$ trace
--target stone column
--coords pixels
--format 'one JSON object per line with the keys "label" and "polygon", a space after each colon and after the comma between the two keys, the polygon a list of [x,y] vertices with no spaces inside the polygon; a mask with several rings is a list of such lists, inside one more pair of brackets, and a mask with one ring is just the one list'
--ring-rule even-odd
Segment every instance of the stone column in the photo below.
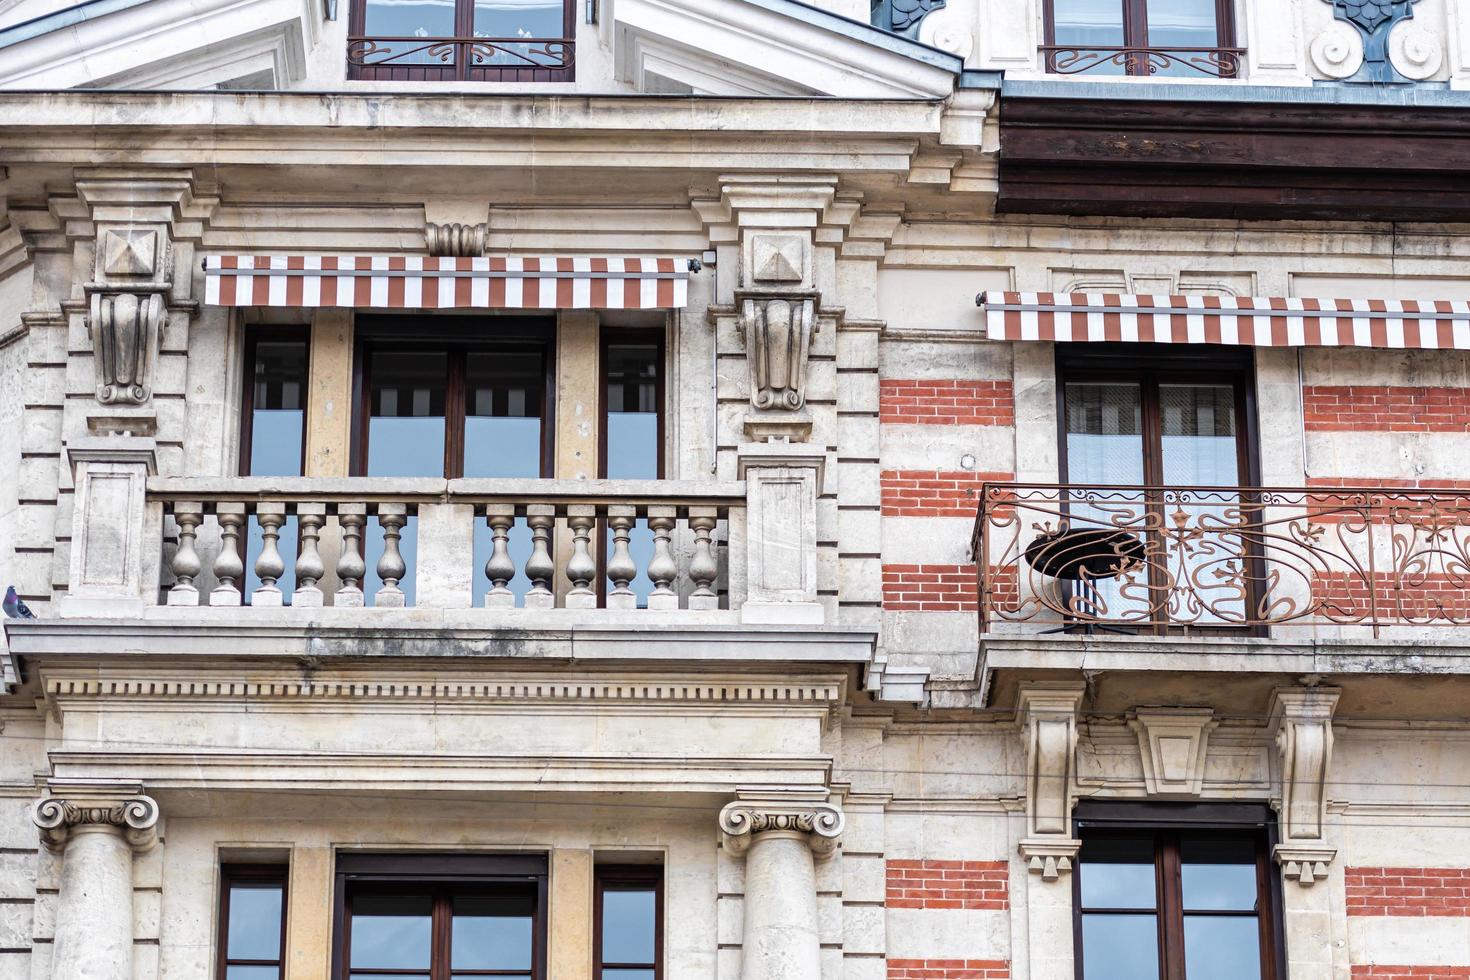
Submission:
{"label": "stone column", "polygon": [[815,870],[815,859],[835,851],[845,820],[840,809],[828,803],[738,801],[722,809],[719,823],[724,845],[728,852],[745,857],[741,980],[820,980],[821,972]]}
{"label": "stone column", "polygon": [[55,925],[51,975],[54,980],[133,980],[133,854],[153,847],[159,810],[154,800],[142,794],[141,786],[91,785],[53,786],[50,793],[36,804],[32,815],[45,847],[64,855]]}

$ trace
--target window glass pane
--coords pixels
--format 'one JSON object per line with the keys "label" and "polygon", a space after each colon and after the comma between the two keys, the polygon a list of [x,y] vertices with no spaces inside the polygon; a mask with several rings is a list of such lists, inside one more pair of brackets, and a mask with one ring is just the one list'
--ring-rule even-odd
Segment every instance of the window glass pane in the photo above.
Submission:
{"label": "window glass pane", "polygon": [[280,976],[279,967],[275,966],[262,966],[258,965],[248,966],[233,965],[226,967],[225,980],[279,980]]}
{"label": "window glass pane", "polygon": [[1113,915],[1087,914],[1082,917],[1083,972],[1084,980],[1158,980],[1158,935],[1156,917],[1152,914]]}
{"label": "window glass pane", "polygon": [[1163,478],[1166,486],[1217,486],[1236,485],[1239,481],[1239,468],[1234,389],[1230,386],[1188,385],[1160,385],[1159,392],[1163,455]]}
{"label": "window glass pane", "polygon": [[1260,980],[1259,924],[1255,916],[1186,916],[1184,922],[1186,972],[1189,980]]}
{"label": "window glass pane", "polygon": [[539,478],[542,473],[542,430],[544,410],[545,366],[541,352],[500,351],[468,354],[466,361],[466,417],[464,471],[466,477],[497,478]]}
{"label": "window glass pane", "polygon": [[259,476],[298,476],[302,474],[302,453],[304,441],[304,402],[307,357],[306,344],[302,341],[261,341],[255,347],[251,428],[249,474]]}
{"label": "window glass pane", "polygon": [[427,38],[455,36],[455,0],[366,0],[364,33],[369,36],[382,37]]}
{"label": "window glass pane", "polygon": [[1084,484],[1142,484],[1144,480],[1144,446],[1140,386],[1134,383],[1068,383],[1065,387],[1066,459],[1068,482]]}
{"label": "window glass pane", "polygon": [[634,891],[607,890],[603,893],[602,916],[602,958],[604,963],[649,964],[655,962],[655,925],[656,911],[655,892],[650,889]]}
{"label": "window glass pane", "polygon": [[1215,0],[1147,0],[1148,45],[1153,47],[1200,48],[1212,48],[1218,45],[1218,38]]}
{"label": "window glass pane", "polygon": [[560,38],[564,36],[564,0],[474,0],[474,33],[476,37],[505,39],[528,38]]}
{"label": "window glass pane", "polygon": [[430,965],[432,899],[426,895],[357,895],[352,902],[350,965],[351,969],[428,969]]}
{"label": "window glass pane", "polygon": [[482,896],[457,896],[453,902],[453,916],[451,928],[451,970],[529,970],[532,964],[533,901],[530,897]]}
{"label": "window glass pane", "polygon": [[602,980],[654,980],[654,971],[650,969],[604,969],[601,974]]}
{"label": "window glass pane", "polygon": [[369,420],[367,476],[422,476],[439,477],[444,475],[445,417],[445,394],[447,379],[447,355],[442,352],[377,351],[371,354],[371,415]]}
{"label": "window glass pane", "polygon": [[[1123,0],[1052,0],[1053,8],[1054,43],[1060,47],[1081,49],[1122,47],[1125,43]],[[1122,75],[1126,73],[1126,65],[1103,58],[1099,63],[1091,64],[1092,59],[1081,62],[1076,67],[1087,65],[1086,72],[1091,75]],[[1068,52],[1057,52],[1056,68],[1067,69]]]}
{"label": "window glass pane", "polygon": [[1252,912],[1256,910],[1257,892],[1257,861],[1254,841],[1247,840],[1195,840],[1183,839],[1181,845],[1183,903],[1186,910],[1232,910]]}
{"label": "window glass pane", "polygon": [[659,477],[658,464],[659,447],[658,436],[658,383],[659,361],[657,345],[618,345],[606,347],[605,399],[607,444],[606,474],[609,479],[655,479]]}
{"label": "window glass pane", "polygon": [[1154,845],[1151,838],[1120,839],[1086,839],[1081,850],[1079,886],[1083,908],[1116,909],[1155,909],[1155,868]]}
{"label": "window glass pane", "polygon": [[281,952],[282,889],[278,884],[265,887],[235,884],[230,887],[229,895],[226,957],[230,959],[279,960]]}

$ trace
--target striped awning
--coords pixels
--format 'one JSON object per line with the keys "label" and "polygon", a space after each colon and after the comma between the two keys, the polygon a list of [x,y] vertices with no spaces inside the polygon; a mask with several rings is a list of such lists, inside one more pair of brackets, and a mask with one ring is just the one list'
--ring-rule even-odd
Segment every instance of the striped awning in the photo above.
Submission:
{"label": "striped awning", "polygon": [[697,263],[675,258],[560,256],[448,257],[412,255],[218,255],[204,258],[206,304],[221,306],[322,307],[442,309],[670,309],[686,307],[688,276]]}
{"label": "striped awning", "polygon": [[1337,346],[1388,348],[1470,349],[1470,303],[1460,301],[1368,300],[1112,294],[1108,293],[1030,293],[986,291],[976,301],[985,310],[986,332],[989,339],[1019,341],[1192,343],[1290,347]]}

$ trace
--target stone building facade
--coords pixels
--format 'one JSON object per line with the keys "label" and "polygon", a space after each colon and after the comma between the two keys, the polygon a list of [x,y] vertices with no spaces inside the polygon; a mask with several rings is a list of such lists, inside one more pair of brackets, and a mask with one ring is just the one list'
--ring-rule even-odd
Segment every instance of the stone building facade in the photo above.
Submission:
{"label": "stone building facade", "polygon": [[357,0],[0,0],[0,575],[35,615],[4,620],[0,699],[0,980],[232,980],[495,976],[557,980],[1458,979],[1470,970],[1470,232],[1470,2],[1098,0],[586,0],[420,4]]}

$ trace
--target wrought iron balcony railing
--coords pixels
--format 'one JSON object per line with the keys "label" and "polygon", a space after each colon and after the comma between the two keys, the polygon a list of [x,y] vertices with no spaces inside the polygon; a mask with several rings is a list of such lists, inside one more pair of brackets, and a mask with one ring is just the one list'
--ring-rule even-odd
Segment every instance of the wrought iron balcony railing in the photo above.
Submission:
{"label": "wrought iron balcony railing", "polygon": [[1062,74],[1074,74],[1092,71],[1105,72],[1109,66],[1122,69],[1125,74],[1133,76],[1152,76],[1162,74],[1202,75],[1227,79],[1240,78],[1245,49],[1232,47],[1194,48],[1162,47],[1081,47],[1058,45],[1041,45],[1047,71]]}
{"label": "wrought iron balcony railing", "polygon": [[568,78],[575,65],[575,40],[571,38],[506,38],[472,37],[433,38],[420,37],[350,36],[347,45],[349,76],[356,79],[398,80],[472,80],[553,81]]}
{"label": "wrought iron balcony railing", "polygon": [[1370,627],[1376,637],[1382,627],[1470,625],[1470,491],[1331,487],[1292,488],[1095,486],[986,483],[982,488],[973,542],[982,632],[1010,623],[1033,623],[1058,629],[1144,631],[1261,629],[1286,624]]}

